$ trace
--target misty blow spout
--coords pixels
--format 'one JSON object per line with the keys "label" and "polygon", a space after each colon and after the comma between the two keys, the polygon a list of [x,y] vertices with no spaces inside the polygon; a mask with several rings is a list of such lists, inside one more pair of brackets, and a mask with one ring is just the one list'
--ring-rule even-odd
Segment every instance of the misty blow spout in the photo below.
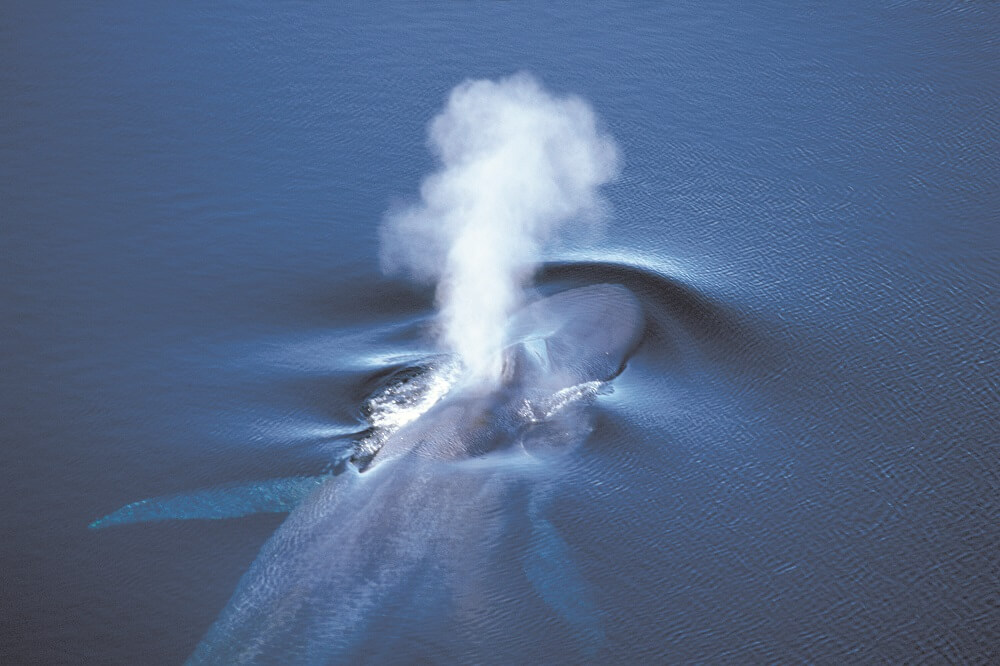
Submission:
{"label": "misty blow spout", "polygon": [[539,264],[545,244],[570,227],[592,226],[602,220],[606,207],[598,189],[618,176],[619,154],[613,138],[601,130],[590,106],[577,96],[558,96],[546,91],[531,75],[519,74],[498,81],[478,80],[463,82],[452,91],[445,108],[429,125],[430,146],[440,161],[440,168],[422,181],[420,202],[388,216],[382,228],[382,262],[387,270],[408,272],[416,278],[434,282],[439,313],[438,342],[461,361],[468,382],[494,387],[501,383],[507,320],[524,302],[524,290]]}

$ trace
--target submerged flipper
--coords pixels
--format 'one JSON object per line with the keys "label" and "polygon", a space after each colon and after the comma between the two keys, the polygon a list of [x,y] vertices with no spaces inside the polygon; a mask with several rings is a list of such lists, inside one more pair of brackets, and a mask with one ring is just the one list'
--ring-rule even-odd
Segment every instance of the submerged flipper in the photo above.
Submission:
{"label": "submerged flipper", "polygon": [[238,517],[259,513],[282,513],[289,512],[314,490],[320,486],[330,475],[284,478],[198,491],[192,493],[153,497],[129,504],[91,523],[88,527],[95,529],[134,523],[170,520],[199,519],[220,519]]}
{"label": "submerged flipper", "polygon": [[568,623],[581,641],[588,655],[593,656],[604,642],[605,637],[598,612],[592,603],[585,582],[572,560],[572,555],[567,545],[551,523],[542,516],[537,498],[533,496],[528,505],[528,514],[533,526],[533,548],[528,554],[523,565],[524,572],[544,601]]}

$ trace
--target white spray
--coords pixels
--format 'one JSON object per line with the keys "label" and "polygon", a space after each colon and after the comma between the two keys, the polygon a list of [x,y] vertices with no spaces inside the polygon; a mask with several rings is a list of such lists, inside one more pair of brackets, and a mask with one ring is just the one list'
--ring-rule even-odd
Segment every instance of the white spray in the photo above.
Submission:
{"label": "white spray", "polygon": [[442,163],[440,169],[422,181],[420,203],[388,216],[382,230],[383,266],[388,270],[408,270],[417,277],[436,281],[441,343],[462,361],[469,381],[496,385],[501,375],[505,328],[509,315],[522,303],[523,291],[541,258],[541,246],[568,223],[591,224],[600,219],[604,206],[597,188],[618,175],[618,152],[612,138],[597,127],[595,115],[587,103],[576,96],[558,97],[548,93],[531,75],[519,74],[497,81],[469,80],[452,90],[446,108],[429,125],[429,144]]}

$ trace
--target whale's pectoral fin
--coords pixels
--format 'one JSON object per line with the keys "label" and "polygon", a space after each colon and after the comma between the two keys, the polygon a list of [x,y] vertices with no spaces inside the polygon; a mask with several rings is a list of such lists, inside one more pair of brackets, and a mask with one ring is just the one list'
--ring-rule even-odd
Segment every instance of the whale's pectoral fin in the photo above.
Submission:
{"label": "whale's pectoral fin", "polygon": [[149,498],[129,504],[91,523],[88,527],[95,529],[127,524],[169,520],[234,518],[259,513],[288,513],[327,479],[329,475],[283,478],[180,494]]}
{"label": "whale's pectoral fin", "polygon": [[598,612],[591,600],[586,583],[573,562],[570,549],[551,523],[542,516],[536,499],[532,498],[529,503],[529,514],[533,527],[533,547],[527,556],[523,566],[525,573],[543,600],[567,622],[582,642],[588,654],[593,655],[603,643],[605,637]]}

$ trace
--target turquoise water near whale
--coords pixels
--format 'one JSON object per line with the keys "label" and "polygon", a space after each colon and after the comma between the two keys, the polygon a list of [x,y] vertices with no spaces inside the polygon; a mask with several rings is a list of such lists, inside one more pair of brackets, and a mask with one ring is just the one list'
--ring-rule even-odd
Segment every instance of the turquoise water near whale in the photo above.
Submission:
{"label": "turquoise water near whale", "polygon": [[[784,2],[574,6],[501,3],[331,7],[251,2],[237,7],[8,4],[0,14],[0,193],[1,525],[0,656],[5,663],[180,663],[194,651],[283,515],[149,523],[93,531],[88,523],[134,500],[323,473],[370,432],[367,399],[435,353],[428,337],[434,294],[379,270],[379,227],[387,210],[416,198],[419,183],[436,165],[425,144],[427,124],[459,81],[531,71],[551,90],[587,98],[622,150],[622,177],[604,189],[612,209],[603,234],[568,238],[550,248],[536,281],[543,292],[602,282],[625,284],[640,298],[648,320],[645,337],[623,373],[593,401],[593,428],[533,502],[518,494],[493,517],[505,526],[463,563],[486,562],[493,576],[464,591],[462,622],[433,594],[371,619],[361,642],[386,661],[463,657],[612,662],[901,661],[989,663],[998,652],[998,297],[998,9],[989,2],[809,6]],[[579,595],[578,578],[594,611],[584,621],[551,611]],[[533,547],[547,555],[503,578],[509,554]],[[581,625],[601,641],[580,641]]]}

